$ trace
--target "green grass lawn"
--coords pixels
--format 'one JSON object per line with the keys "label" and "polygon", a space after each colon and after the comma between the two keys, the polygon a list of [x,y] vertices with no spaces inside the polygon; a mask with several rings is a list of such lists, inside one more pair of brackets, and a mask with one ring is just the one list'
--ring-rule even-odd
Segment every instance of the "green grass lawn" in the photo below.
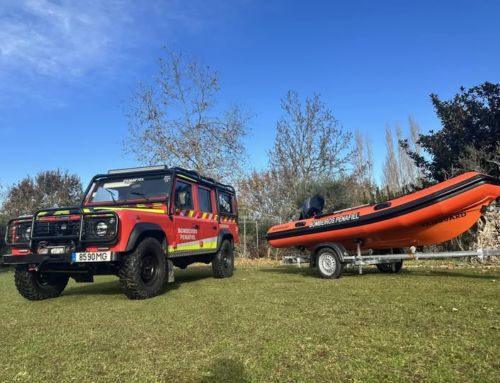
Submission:
{"label": "green grass lawn", "polygon": [[381,274],[371,269],[363,276],[347,272],[339,280],[322,280],[306,268],[299,269],[295,266],[239,266],[232,279],[214,280],[209,267],[193,267],[184,271],[176,270],[176,281],[165,295],[143,301],[130,301],[121,292],[116,277],[98,277],[93,285],[71,283],[60,298],[39,302],[28,302],[16,293],[11,272],[0,272],[0,381],[67,381],[270,382],[406,381],[417,382],[498,382],[500,377],[500,274],[498,269],[432,269],[428,267],[407,270],[395,275]]}

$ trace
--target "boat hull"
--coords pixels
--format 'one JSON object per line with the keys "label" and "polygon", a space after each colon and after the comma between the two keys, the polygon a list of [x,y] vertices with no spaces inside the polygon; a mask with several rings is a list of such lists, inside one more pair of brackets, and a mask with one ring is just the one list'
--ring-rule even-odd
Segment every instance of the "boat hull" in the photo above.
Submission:
{"label": "boat hull", "polygon": [[500,196],[500,180],[473,172],[467,173],[431,187],[387,202],[385,208],[382,204],[364,206],[309,219],[274,226],[268,230],[267,238],[270,245],[278,248],[296,246],[312,248],[324,242],[334,242],[342,244],[348,250],[356,248],[356,242],[361,241],[363,249],[382,249],[439,244],[454,238],[471,228],[481,216],[481,209],[489,204]]}

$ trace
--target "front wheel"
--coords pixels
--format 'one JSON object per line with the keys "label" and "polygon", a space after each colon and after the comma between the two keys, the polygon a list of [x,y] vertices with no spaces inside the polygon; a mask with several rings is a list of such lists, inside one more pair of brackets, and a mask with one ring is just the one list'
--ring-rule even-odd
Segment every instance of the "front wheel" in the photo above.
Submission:
{"label": "front wheel", "polygon": [[316,263],[318,271],[321,277],[329,279],[339,278],[343,270],[343,265],[340,261],[339,257],[335,251],[329,248],[324,248],[319,251],[317,255],[317,259]]}
{"label": "front wheel", "polygon": [[212,266],[213,276],[216,278],[227,278],[233,276],[234,266],[234,248],[232,242],[227,240],[224,240],[221,245],[219,250],[214,257],[212,261]]}
{"label": "front wheel", "polygon": [[41,300],[58,297],[65,288],[69,279],[69,274],[44,273],[37,271],[28,271],[26,266],[22,265],[16,266],[15,275],[15,284],[18,291],[23,297],[29,300]]}
{"label": "front wheel", "polygon": [[146,299],[160,294],[163,290],[166,282],[167,274],[167,265],[165,256],[161,245],[155,238],[147,238],[141,241],[133,252],[124,256],[124,259],[119,271],[119,277],[122,290],[129,299]]}

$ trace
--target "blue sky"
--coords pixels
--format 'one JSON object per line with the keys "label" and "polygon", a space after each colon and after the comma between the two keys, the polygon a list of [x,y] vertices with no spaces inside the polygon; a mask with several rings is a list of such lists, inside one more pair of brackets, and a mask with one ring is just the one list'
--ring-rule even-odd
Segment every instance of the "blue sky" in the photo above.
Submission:
{"label": "blue sky", "polygon": [[61,168],[79,174],[85,184],[93,174],[112,168],[138,165],[134,158],[124,154],[123,143],[127,135],[126,103],[139,82],[150,83],[157,72],[157,60],[165,46],[209,65],[219,73],[221,80],[220,105],[241,104],[253,114],[247,145],[250,165],[259,169],[267,164],[266,151],[272,146],[276,121],[281,115],[280,100],[290,88],[304,96],[319,92],[345,129],[364,133],[373,143],[378,173],[386,153],[383,138],[386,124],[406,126],[408,115],[412,114],[424,131],[440,128],[428,96],[431,92],[447,98],[455,94],[461,85],[468,87],[487,81],[498,82],[500,75],[500,36],[498,25],[499,1],[189,1],[82,0],[78,1],[0,0],[0,184],[6,185],[45,169]]}

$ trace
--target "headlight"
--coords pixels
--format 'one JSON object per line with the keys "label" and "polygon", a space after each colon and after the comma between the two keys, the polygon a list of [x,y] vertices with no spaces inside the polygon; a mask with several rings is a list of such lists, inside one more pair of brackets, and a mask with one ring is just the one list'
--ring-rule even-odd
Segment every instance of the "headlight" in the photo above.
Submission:
{"label": "headlight", "polygon": [[84,215],[83,222],[83,226],[81,236],[81,240],[84,242],[110,242],[116,238],[118,227],[118,220],[115,213],[96,213]]}
{"label": "headlight", "polygon": [[21,245],[28,245],[30,241],[31,237],[31,232],[32,218],[21,218],[12,220],[8,224],[5,239],[6,244],[10,246]]}
{"label": "headlight", "polygon": [[98,222],[96,226],[96,234],[100,237],[102,237],[106,235],[108,230],[108,226],[105,222],[101,221],[102,222]]}
{"label": "headlight", "polygon": [[25,241],[29,241],[31,236],[31,226],[28,227],[24,230],[23,237]]}

